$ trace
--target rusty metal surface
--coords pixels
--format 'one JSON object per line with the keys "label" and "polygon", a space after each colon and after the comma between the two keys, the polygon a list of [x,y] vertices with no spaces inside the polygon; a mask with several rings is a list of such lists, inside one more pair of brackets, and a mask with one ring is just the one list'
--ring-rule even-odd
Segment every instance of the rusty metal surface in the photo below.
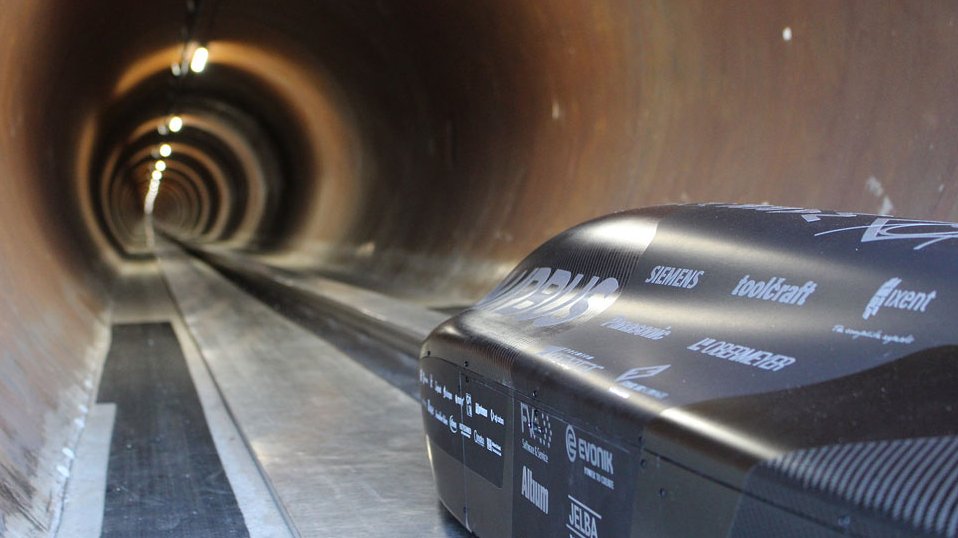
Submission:
{"label": "rusty metal surface", "polygon": [[[946,3],[686,2],[554,2],[458,4],[431,2],[363,4],[281,2],[267,13],[255,2],[235,1],[222,5],[208,37],[224,44],[223,61],[278,86],[257,63],[280,57],[277,64],[328,91],[314,97],[302,93],[288,103],[308,137],[309,148],[339,164],[334,175],[313,170],[312,198],[287,201],[299,224],[284,240],[297,266],[338,266],[346,274],[360,268],[373,281],[391,280],[399,291],[431,284],[437,294],[454,294],[472,281],[488,285],[489,270],[470,272],[470,261],[511,263],[551,235],[579,221],[619,209],[677,201],[746,201],[879,212],[925,218],[956,219],[955,149],[958,138],[958,72],[951,66],[958,51],[955,5]],[[335,140],[348,132],[359,140],[349,147]],[[323,109],[326,132],[312,126]],[[241,52],[260,51],[249,61]],[[343,169],[341,160],[359,160]]]}

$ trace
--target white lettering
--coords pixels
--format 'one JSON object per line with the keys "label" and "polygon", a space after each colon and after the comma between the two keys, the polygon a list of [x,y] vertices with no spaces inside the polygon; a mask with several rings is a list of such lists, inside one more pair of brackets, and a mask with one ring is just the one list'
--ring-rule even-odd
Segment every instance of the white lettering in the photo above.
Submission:
{"label": "white lettering", "polygon": [[902,279],[895,277],[883,283],[871,298],[863,311],[862,318],[866,320],[873,316],[877,315],[880,309],[885,307],[916,312],[925,312],[930,302],[936,298],[938,290],[926,291],[915,291],[898,289],[898,285],[902,283]]}
{"label": "white lettering", "polygon": [[608,476],[602,475],[599,471],[614,475],[613,455],[611,451],[576,434],[575,429],[569,424],[566,429],[565,441],[566,445],[566,452],[570,462],[574,463],[578,459],[584,461],[583,473],[608,488],[614,490],[614,481]]}
{"label": "white lettering", "polygon": [[659,328],[652,326],[632,322],[620,317],[601,323],[601,326],[624,333],[652,340],[660,340],[671,334],[671,326],[664,328]]}
{"label": "white lettering", "polygon": [[881,330],[872,330],[856,329],[842,325],[834,325],[832,332],[851,336],[853,340],[864,338],[879,340],[886,345],[890,343],[901,344],[911,344],[915,342],[915,337],[911,334],[906,335],[886,334]]}
{"label": "white lettering", "polygon": [[523,465],[522,472],[521,494],[542,512],[549,515],[549,490],[544,486],[535,480],[531,470]]}
{"label": "white lettering", "polygon": [[704,275],[705,271],[685,268],[680,268],[660,265],[652,268],[651,272],[644,282],[649,284],[691,289],[697,286],[700,278]]}
{"label": "white lettering", "polygon": [[611,277],[590,276],[587,280],[584,274],[573,274],[567,270],[539,267],[530,271],[514,274],[478,303],[475,307],[510,317],[520,321],[531,321],[534,327],[549,327],[582,318],[590,318],[608,308],[617,298],[621,290],[618,280]]}
{"label": "white lettering", "polygon": [[569,515],[566,526],[571,531],[579,538],[598,538],[598,522],[602,520],[602,516],[579,500],[569,494],[568,499],[571,501]]}
{"label": "white lettering", "polygon": [[809,280],[800,286],[786,283],[785,277],[773,277],[766,281],[751,280],[750,275],[745,275],[731,291],[731,295],[785,304],[801,306],[806,300],[817,289],[817,283]]}
{"label": "white lettering", "polygon": [[539,356],[566,370],[578,370],[584,372],[600,369],[604,369],[604,366],[598,364],[593,361],[594,356],[579,351],[564,347],[556,346],[547,346],[543,351],[539,352]]}
{"label": "white lettering", "polygon": [[713,338],[705,338],[687,347],[687,349],[710,356],[769,371],[778,371],[795,363],[795,358],[724,341],[719,341]]}

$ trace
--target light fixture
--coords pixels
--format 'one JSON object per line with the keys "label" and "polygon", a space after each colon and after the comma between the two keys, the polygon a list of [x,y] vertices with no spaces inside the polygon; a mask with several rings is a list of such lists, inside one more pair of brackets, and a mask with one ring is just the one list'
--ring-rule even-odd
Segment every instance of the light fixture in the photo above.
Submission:
{"label": "light fixture", "polygon": [[165,161],[161,160],[157,160],[159,161],[156,161],[154,167],[156,171],[162,172],[166,169],[166,165]]}
{"label": "light fixture", "polygon": [[190,64],[190,69],[195,73],[200,73],[205,69],[209,55],[208,49],[201,46],[195,49]]}
{"label": "light fixture", "polygon": [[183,125],[183,121],[181,117],[175,115],[169,118],[168,125],[169,131],[174,132],[178,132],[182,129]]}
{"label": "light fixture", "polygon": [[161,171],[159,170],[154,170],[151,174],[151,176],[152,180],[157,181],[161,180],[163,175]]}
{"label": "light fixture", "polygon": [[171,155],[172,151],[171,145],[167,143],[163,143],[159,148],[159,152],[160,156],[165,157],[163,158],[168,157]]}

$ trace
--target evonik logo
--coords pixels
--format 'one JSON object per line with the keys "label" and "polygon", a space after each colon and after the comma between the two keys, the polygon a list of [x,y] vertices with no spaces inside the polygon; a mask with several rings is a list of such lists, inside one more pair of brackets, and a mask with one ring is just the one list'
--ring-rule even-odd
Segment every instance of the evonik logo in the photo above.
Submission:
{"label": "evonik logo", "polygon": [[621,286],[617,279],[611,277],[591,276],[587,278],[583,273],[574,274],[567,270],[544,267],[537,268],[515,274],[477,304],[477,308],[513,318],[518,321],[531,321],[534,327],[547,327],[590,318],[603,311],[613,304],[621,292]]}
{"label": "evonik logo", "polygon": [[565,442],[566,440],[566,451],[570,463],[574,463],[577,459],[581,459],[586,463],[611,475],[614,474],[613,461],[613,453],[609,450],[602,447],[577,435],[573,426],[568,425],[566,429]]}

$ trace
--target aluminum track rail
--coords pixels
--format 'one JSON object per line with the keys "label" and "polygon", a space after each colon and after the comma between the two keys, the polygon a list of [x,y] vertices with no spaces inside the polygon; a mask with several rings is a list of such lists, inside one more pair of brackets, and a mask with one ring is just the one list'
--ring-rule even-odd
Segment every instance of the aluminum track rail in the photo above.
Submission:
{"label": "aluminum track rail", "polygon": [[[468,534],[439,504],[427,460],[418,401],[314,334],[244,292],[205,263],[167,243],[157,250],[167,283],[234,420],[293,528],[303,536],[464,536]],[[376,332],[390,333],[394,341],[405,341],[407,351],[440,314],[427,311],[412,316],[412,307],[375,294],[326,281],[309,290],[287,279],[285,287],[310,296],[315,303],[345,313],[355,322],[364,318],[394,321],[377,325]],[[242,264],[246,274],[255,273],[264,279],[271,274],[267,267]]]}

